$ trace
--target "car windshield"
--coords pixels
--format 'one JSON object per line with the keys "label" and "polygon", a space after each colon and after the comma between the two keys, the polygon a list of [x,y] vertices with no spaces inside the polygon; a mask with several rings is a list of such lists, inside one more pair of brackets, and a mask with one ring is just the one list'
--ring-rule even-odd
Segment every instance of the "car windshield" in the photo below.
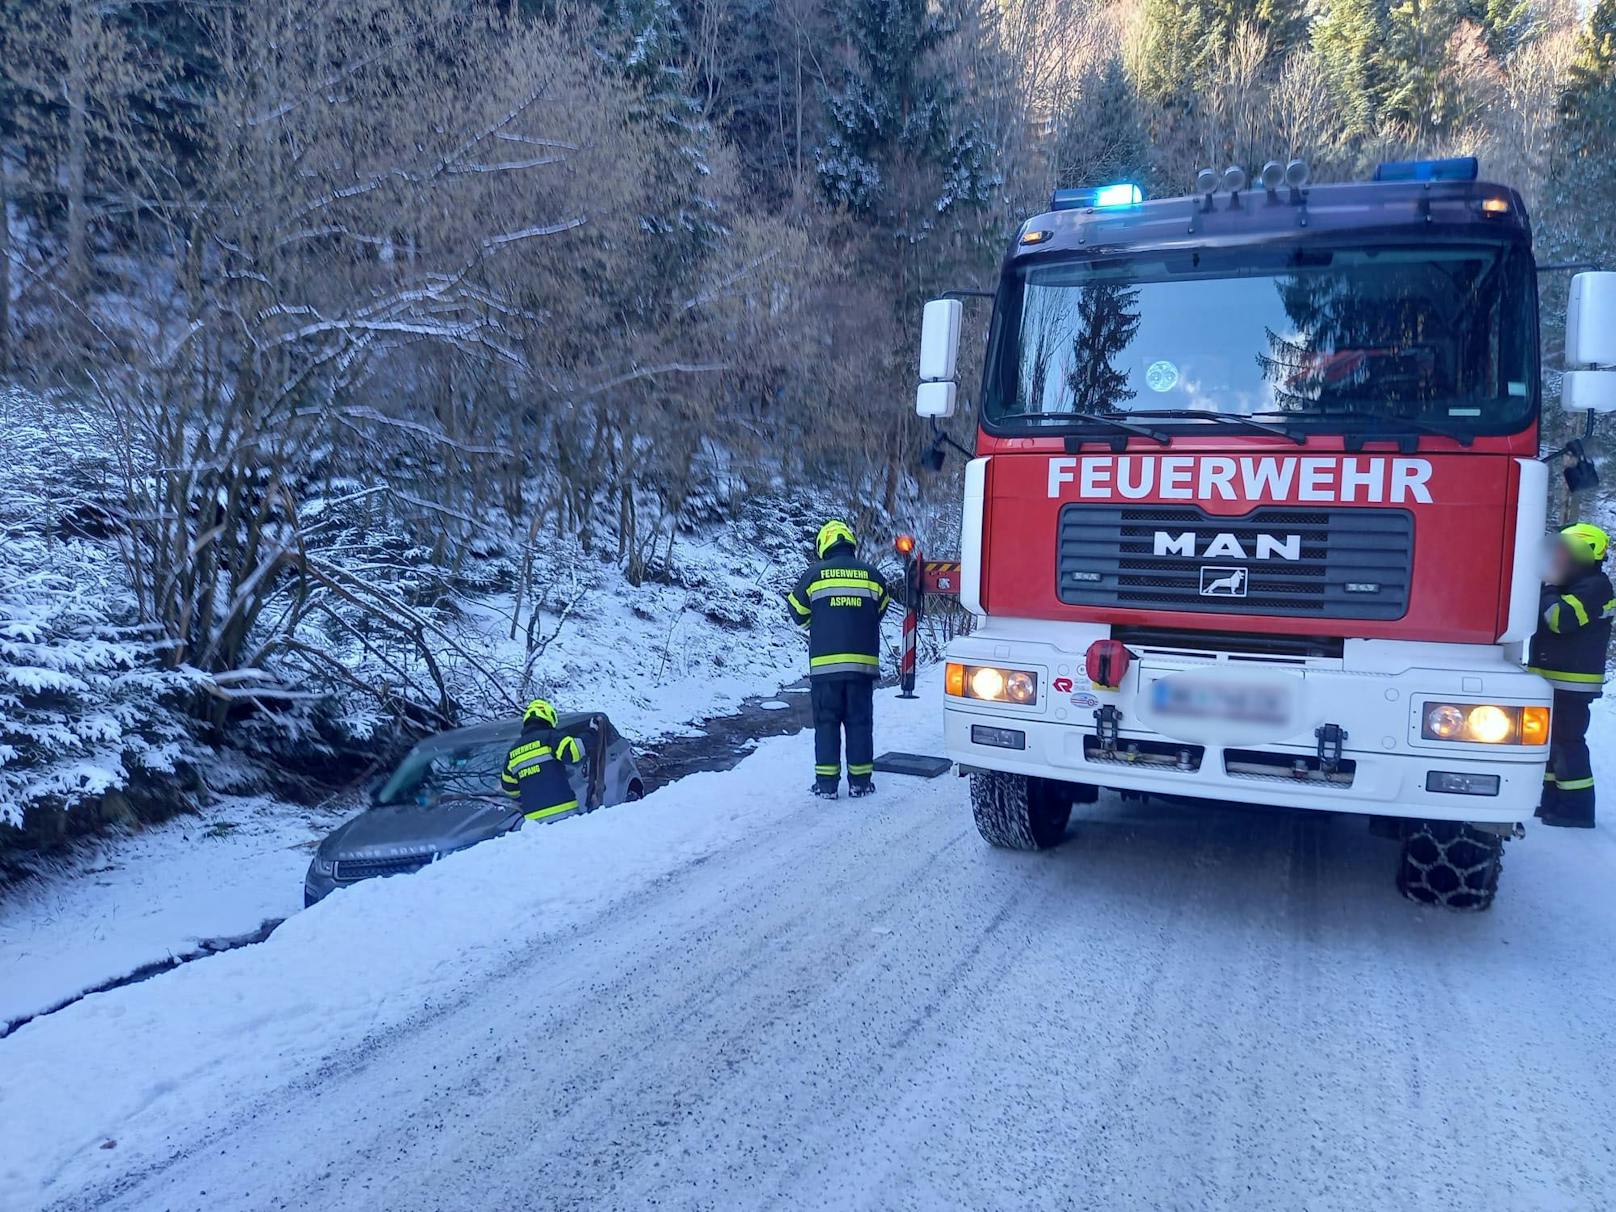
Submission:
{"label": "car windshield", "polygon": [[510,742],[501,741],[449,748],[416,749],[411,751],[377,794],[376,802],[385,805],[417,802],[430,803],[456,797],[501,795],[500,775],[509,752]]}
{"label": "car windshield", "polygon": [[1537,374],[1530,261],[1524,252],[1505,246],[1427,246],[1421,247],[1246,249],[1154,254],[1097,261],[1028,263],[1007,276],[997,305],[983,413],[990,427],[1027,432],[1081,423],[1081,414],[1133,414],[1206,412],[1238,417],[1270,414],[1316,427],[1362,420],[1426,422],[1450,431],[1511,432],[1527,424],[1534,412]]}

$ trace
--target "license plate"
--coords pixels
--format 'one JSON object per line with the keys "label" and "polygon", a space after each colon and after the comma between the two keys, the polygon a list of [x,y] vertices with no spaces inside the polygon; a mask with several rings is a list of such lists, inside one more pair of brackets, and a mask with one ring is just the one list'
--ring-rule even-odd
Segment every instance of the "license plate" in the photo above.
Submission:
{"label": "license plate", "polygon": [[1243,723],[1282,725],[1292,722],[1293,690],[1289,686],[1245,681],[1223,681],[1207,678],[1163,677],[1152,685],[1152,707],[1158,715],[1188,719],[1237,721]]}

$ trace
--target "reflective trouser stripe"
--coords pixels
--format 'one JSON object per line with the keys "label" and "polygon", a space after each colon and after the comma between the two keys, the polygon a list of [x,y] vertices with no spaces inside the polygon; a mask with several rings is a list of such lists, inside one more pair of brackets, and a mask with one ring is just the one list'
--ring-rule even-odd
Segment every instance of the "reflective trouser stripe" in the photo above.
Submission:
{"label": "reflective trouser stripe", "polygon": [[814,771],[817,776],[835,777],[840,774],[840,765],[831,765],[815,764]]}
{"label": "reflective trouser stripe", "polygon": [[574,799],[554,806],[525,813],[525,819],[533,821],[545,819],[579,808],[578,801]]}
{"label": "reflective trouser stripe", "polygon": [[1561,780],[1557,782],[1558,788],[1563,791],[1570,791],[1594,788],[1595,778],[1591,777],[1569,780]]}
{"label": "reflective trouser stripe", "polygon": [[1545,783],[1556,783],[1557,781],[1556,775],[1551,771],[1546,771],[1543,777]]}
{"label": "reflective trouser stripe", "polygon": [[874,770],[874,763],[862,764],[849,763],[848,768],[849,775],[861,777],[873,774]]}

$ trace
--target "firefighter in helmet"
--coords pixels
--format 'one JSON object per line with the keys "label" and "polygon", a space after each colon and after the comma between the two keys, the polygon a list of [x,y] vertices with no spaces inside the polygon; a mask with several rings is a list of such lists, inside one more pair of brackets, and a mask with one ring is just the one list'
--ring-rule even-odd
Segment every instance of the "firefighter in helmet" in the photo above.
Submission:
{"label": "firefighter in helmet", "polygon": [[879,673],[880,621],[892,600],[876,569],[856,555],[857,541],[852,529],[840,519],[830,519],[819,530],[816,542],[817,560],[808,567],[786,599],[794,621],[809,632],[811,701],[815,730],[815,795],[832,800],[837,797],[841,771],[842,734],[845,729],[849,794],[856,797],[874,792],[873,689]]}
{"label": "firefighter in helmet", "polygon": [[1550,682],[1554,692],[1550,733],[1550,758],[1537,815],[1549,826],[1592,828],[1595,822],[1594,780],[1586,738],[1592,700],[1601,695],[1613,618],[1616,614],[1616,593],[1602,566],[1610,536],[1590,523],[1578,523],[1560,530],[1540,602],[1540,623],[1530,648],[1529,667]]}
{"label": "firefighter in helmet", "polygon": [[521,736],[509,753],[501,777],[502,787],[506,794],[519,799],[521,810],[528,821],[553,820],[579,811],[580,806],[569,776],[569,768],[582,761],[582,748],[577,738],[557,731],[557,713],[550,702],[535,698],[524,710]]}

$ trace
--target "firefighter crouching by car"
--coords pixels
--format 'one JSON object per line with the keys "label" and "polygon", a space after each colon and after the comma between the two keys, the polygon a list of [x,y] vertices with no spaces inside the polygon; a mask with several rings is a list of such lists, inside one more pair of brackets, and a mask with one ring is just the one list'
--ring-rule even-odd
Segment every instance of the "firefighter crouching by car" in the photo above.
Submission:
{"label": "firefighter crouching by car", "polygon": [[1578,523],[1560,531],[1540,603],[1540,623],[1530,649],[1529,667],[1550,682],[1554,691],[1550,737],[1550,756],[1537,816],[1550,826],[1592,828],[1595,823],[1595,789],[1586,737],[1592,701],[1601,695],[1613,617],[1616,613],[1616,593],[1601,564],[1610,543],[1606,532],[1588,523]]}
{"label": "firefighter crouching by car", "polygon": [[567,770],[582,760],[582,748],[577,738],[556,731],[557,713],[548,701],[536,698],[525,708],[521,737],[510,751],[501,776],[502,787],[506,794],[519,798],[521,810],[528,821],[553,820],[578,811],[580,807]]}
{"label": "firefighter crouching by car", "polygon": [[873,690],[879,672],[880,620],[892,600],[876,569],[856,555],[857,540],[849,525],[834,518],[821,526],[816,542],[817,561],[809,566],[786,599],[795,622],[809,631],[811,700],[815,731],[815,779],[811,791],[822,798],[836,799],[840,779],[842,734],[845,729],[849,794],[857,798],[874,791]]}

